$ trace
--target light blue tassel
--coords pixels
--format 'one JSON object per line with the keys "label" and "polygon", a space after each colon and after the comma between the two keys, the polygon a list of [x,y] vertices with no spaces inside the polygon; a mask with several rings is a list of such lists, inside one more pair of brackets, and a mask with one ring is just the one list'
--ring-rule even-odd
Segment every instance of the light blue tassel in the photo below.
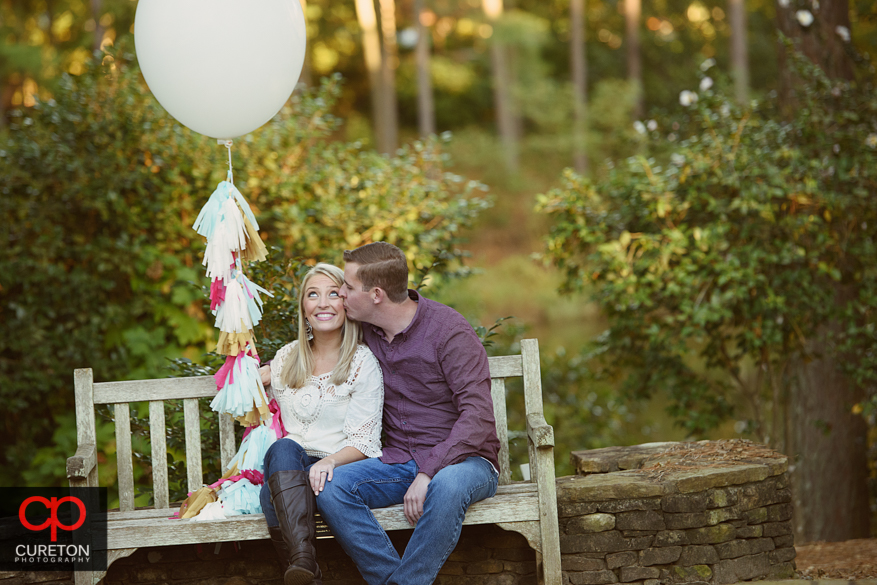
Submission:
{"label": "light blue tassel", "polygon": [[211,409],[220,413],[227,413],[235,417],[241,417],[254,408],[254,404],[259,406],[268,402],[258,369],[258,362],[248,355],[244,355],[236,360],[234,365],[230,370],[222,387],[214,398],[210,405]]}
{"label": "light blue tassel", "polygon": [[276,433],[268,425],[260,425],[249,433],[248,438],[250,444],[244,457],[243,462],[239,469],[244,470],[255,470],[264,473],[264,459],[268,449],[276,440]]}
{"label": "light blue tassel", "polygon": [[226,482],[218,493],[218,497],[223,503],[224,511],[227,516],[246,514],[255,514],[262,513],[259,495],[262,488],[253,484],[245,478],[243,478],[235,482]]}
{"label": "light blue tassel", "polygon": [[243,278],[242,286],[247,293],[247,307],[253,324],[256,325],[261,321],[263,303],[259,295],[261,293],[273,298],[273,294],[262,287],[254,283],[242,273],[237,273]]}
{"label": "light blue tassel", "polygon": [[202,208],[193,226],[197,233],[210,240],[213,236],[216,226],[221,220],[221,211],[222,205],[229,197],[229,184],[226,180],[219,183],[207,202]]}
{"label": "light blue tassel", "polygon": [[252,429],[242,441],[238,451],[230,461],[225,470],[231,469],[236,463],[238,471],[247,470],[253,470],[264,473],[264,458],[268,449],[276,440],[276,434],[268,425],[261,425]]}
{"label": "light blue tassel", "polygon": [[229,191],[230,191],[229,195],[234,197],[240,206],[246,216],[250,221],[257,232],[260,229],[255,217],[248,204],[241,193],[234,185],[232,181],[232,174],[229,170],[227,177],[227,184],[230,185]]}

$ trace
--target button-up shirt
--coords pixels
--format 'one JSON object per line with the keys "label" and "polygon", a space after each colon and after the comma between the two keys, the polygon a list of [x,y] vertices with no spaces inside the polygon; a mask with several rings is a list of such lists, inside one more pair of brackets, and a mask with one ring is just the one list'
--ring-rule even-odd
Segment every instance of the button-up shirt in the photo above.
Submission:
{"label": "button-up shirt", "polygon": [[418,303],[415,315],[409,326],[388,343],[381,329],[367,323],[363,327],[365,341],[380,363],[383,373],[385,392],[383,423],[386,438],[381,461],[388,464],[405,463],[414,458],[420,472],[432,477],[443,468],[472,456],[482,456],[498,468],[499,443],[496,432],[487,355],[472,327],[458,312],[444,305],[421,296],[415,291],[409,289],[409,296]]}

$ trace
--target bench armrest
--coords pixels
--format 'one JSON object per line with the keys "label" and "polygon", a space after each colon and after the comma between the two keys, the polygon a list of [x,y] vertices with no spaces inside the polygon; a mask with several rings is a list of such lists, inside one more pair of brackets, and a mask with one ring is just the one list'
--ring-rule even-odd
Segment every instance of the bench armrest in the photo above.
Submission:
{"label": "bench armrest", "polygon": [[534,446],[538,448],[549,447],[555,447],[553,429],[546,421],[542,413],[536,414],[527,414],[527,433]]}
{"label": "bench armrest", "polygon": [[87,479],[90,473],[95,468],[97,461],[95,445],[79,445],[75,455],[67,459],[67,475],[68,479]]}

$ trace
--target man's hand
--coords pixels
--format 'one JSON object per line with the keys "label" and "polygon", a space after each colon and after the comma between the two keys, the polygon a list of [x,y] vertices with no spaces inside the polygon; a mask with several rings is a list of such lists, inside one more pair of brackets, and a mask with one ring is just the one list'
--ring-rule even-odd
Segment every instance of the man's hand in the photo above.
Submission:
{"label": "man's hand", "polygon": [[268,387],[271,383],[271,368],[270,364],[260,367],[259,371],[261,379],[263,386]]}
{"label": "man's hand", "polygon": [[410,525],[414,526],[423,514],[423,508],[428,486],[431,480],[429,476],[421,472],[415,478],[406,493],[403,500],[405,516]]}

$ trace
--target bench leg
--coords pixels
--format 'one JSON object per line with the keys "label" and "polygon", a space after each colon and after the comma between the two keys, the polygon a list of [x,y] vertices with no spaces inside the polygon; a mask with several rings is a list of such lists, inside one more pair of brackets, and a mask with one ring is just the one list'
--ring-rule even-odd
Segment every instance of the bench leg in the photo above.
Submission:
{"label": "bench leg", "polygon": [[[74,573],[74,585],[96,585],[105,578],[107,571],[78,571]],[[127,548],[107,551],[107,570],[112,563],[120,558],[128,557],[135,552],[138,548]]]}

